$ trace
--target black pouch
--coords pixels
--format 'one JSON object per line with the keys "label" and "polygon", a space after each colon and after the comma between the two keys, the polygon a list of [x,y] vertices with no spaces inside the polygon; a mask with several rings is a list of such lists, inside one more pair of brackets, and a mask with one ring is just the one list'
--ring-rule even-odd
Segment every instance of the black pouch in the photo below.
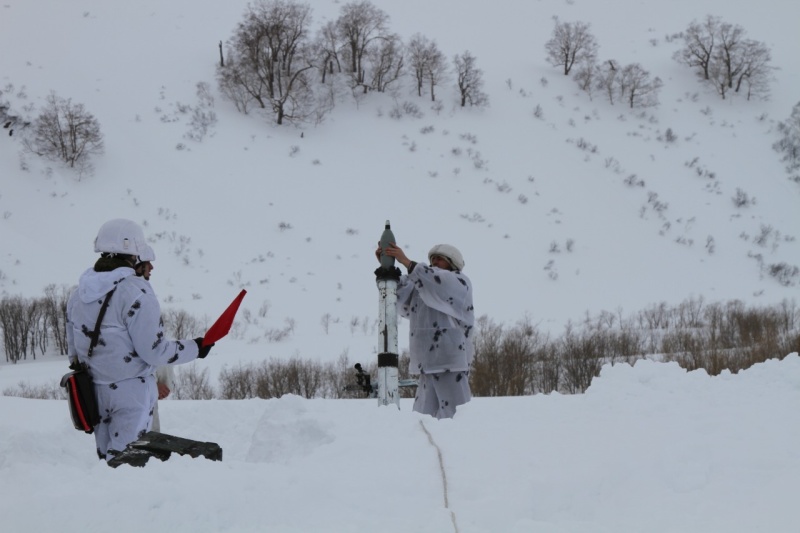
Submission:
{"label": "black pouch", "polygon": [[100,420],[99,411],[93,381],[86,368],[82,367],[81,369],[65,374],[61,380],[61,386],[66,388],[71,418],[75,429],[91,434],[94,430],[94,426],[98,424]]}

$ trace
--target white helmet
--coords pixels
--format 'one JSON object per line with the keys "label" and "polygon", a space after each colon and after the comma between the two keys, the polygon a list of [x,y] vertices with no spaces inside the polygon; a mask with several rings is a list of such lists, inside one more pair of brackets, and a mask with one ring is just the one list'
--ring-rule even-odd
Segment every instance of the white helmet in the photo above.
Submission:
{"label": "white helmet", "polygon": [[457,271],[463,270],[465,263],[461,252],[454,246],[447,244],[436,244],[428,253],[429,262],[434,255],[439,255],[445,257],[453,267]]}
{"label": "white helmet", "polygon": [[116,253],[137,256],[144,253],[146,244],[143,232],[140,226],[131,220],[123,219],[113,219],[103,224],[98,232],[95,242],[95,252],[108,253]]}
{"label": "white helmet", "polygon": [[140,251],[138,258],[138,263],[149,262],[156,260],[154,251],[151,246],[145,243],[143,246],[143,251]]}

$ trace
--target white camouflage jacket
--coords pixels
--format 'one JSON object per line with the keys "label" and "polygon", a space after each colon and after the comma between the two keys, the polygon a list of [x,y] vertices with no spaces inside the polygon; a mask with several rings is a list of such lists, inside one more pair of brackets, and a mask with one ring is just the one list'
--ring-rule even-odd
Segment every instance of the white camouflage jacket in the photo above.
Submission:
{"label": "white camouflage jacket", "polygon": [[469,370],[474,353],[472,330],[474,326],[474,315],[471,280],[461,272],[446,270],[420,263],[415,266],[410,274],[401,276],[397,291],[397,313],[410,320],[410,373],[421,374]]}
{"label": "white camouflage jacket", "polygon": [[[132,268],[122,267],[109,272],[96,272],[91,268],[83,273],[67,304],[67,338],[70,361],[77,359],[87,365],[96,384],[109,384],[132,378],[142,378],[153,375],[157,366],[188,363],[197,358],[198,348],[194,340],[167,340],[164,334],[159,303],[149,283],[142,278],[136,276]],[[90,336],[94,329],[105,295],[116,287],[101,325],[99,339],[91,358],[88,357]]]}

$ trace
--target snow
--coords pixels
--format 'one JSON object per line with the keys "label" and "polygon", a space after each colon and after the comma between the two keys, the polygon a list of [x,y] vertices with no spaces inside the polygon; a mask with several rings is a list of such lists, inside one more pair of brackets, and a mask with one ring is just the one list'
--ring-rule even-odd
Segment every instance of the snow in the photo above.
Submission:
{"label": "snow", "polygon": [[[390,27],[407,40],[417,31],[435,40],[448,58],[469,49],[483,70],[491,107],[461,110],[443,88],[441,112],[409,93],[373,94],[362,100],[345,95],[321,125],[276,127],[258,113],[242,116],[215,89],[217,42],[228,39],[248,2],[230,0],[221,5],[193,1],[5,0],[0,7],[0,99],[27,118],[35,117],[51,90],[84,106],[100,121],[107,149],[88,176],[21,154],[18,137],[0,136],[0,296],[40,297],[47,284],[70,286],[94,259],[91,244],[98,227],[109,218],[126,217],[141,223],[157,257],[152,282],[165,310],[186,310],[208,326],[243,287],[248,291],[234,329],[197,368],[208,369],[212,382],[223,368],[277,357],[370,363],[377,350],[374,248],[387,218],[408,256],[419,261],[439,241],[459,246],[475,289],[476,313],[508,325],[526,317],[556,337],[568,323],[605,310],[622,317],[663,301],[672,306],[690,298],[768,306],[798,298],[798,284],[783,286],[764,272],[763,264],[800,265],[800,193],[771,147],[797,100],[800,4],[793,0],[764,3],[709,0],[664,2],[560,0],[486,2],[482,0],[372,0],[390,15]],[[797,532],[800,361],[795,353],[733,375],[710,376],[651,361],[605,367],[586,394],[474,399],[448,421],[417,416],[406,399],[399,410],[368,400],[281,399],[237,401],[164,401],[160,408],[164,432],[222,445],[222,463],[179,457],[141,469],[109,469],[94,457],[93,438],[72,430],[63,401],[0,397],[0,513],[3,531],[241,531],[676,532]],[[682,43],[668,38],[709,13],[745,28],[748,37],[768,44],[777,70],[768,101],[720,100],[671,57]],[[555,17],[590,22],[603,59],[639,64],[664,81],[659,106],[642,114],[585,94],[544,60],[544,47]],[[0,359],[0,391],[18,384],[53,385],[67,369],[62,357],[50,354],[10,366]],[[218,121],[202,142],[187,139],[199,81],[209,84]],[[314,28],[337,17],[343,1],[312,1]],[[415,102],[424,116],[390,119],[395,104]],[[738,209],[731,200],[739,188],[758,202]],[[282,342],[269,342],[269,332],[292,324],[293,332]],[[672,145],[659,140],[670,127],[679,139]],[[623,184],[631,175],[646,183],[642,188]],[[668,207],[660,213],[653,208],[653,196]],[[581,138],[597,151],[578,149]],[[755,237],[770,229],[763,246]],[[319,322],[330,314],[329,332]]]}
{"label": "snow", "polygon": [[[64,402],[0,397],[0,474],[3,490],[0,506],[5,531],[204,531],[355,532],[368,530],[433,532],[715,532],[796,532],[795,502],[800,476],[800,459],[795,448],[800,436],[800,357],[794,353],[781,361],[771,360],[739,373],[710,377],[703,371],[687,372],[676,365],[646,361],[605,367],[584,396],[544,395],[477,399],[459,408],[454,419],[440,421],[411,412],[410,400],[401,400],[401,406],[377,407],[376,400],[307,400],[293,395],[271,400],[162,401],[159,408],[164,432],[217,443],[224,449],[222,463],[175,455],[164,463],[152,458],[144,469],[123,466],[112,470],[93,457],[94,438],[71,429]],[[57,362],[40,362],[3,369],[23,378],[26,366],[47,366],[54,374],[64,370]]]}

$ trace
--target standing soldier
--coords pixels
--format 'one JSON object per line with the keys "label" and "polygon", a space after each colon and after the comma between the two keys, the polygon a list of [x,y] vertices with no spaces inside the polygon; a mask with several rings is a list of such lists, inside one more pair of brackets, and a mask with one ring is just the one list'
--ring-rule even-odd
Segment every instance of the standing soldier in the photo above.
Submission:
{"label": "standing soldier", "polygon": [[[474,352],[471,335],[474,324],[474,315],[471,280],[462,272],[464,261],[459,250],[448,244],[435,245],[428,253],[429,264],[420,264],[410,260],[400,248],[393,244],[383,250],[386,255],[393,257],[407,269],[408,274],[401,277],[397,290],[397,302],[398,314],[410,320],[410,373],[419,375],[419,383],[413,407],[415,411],[438,418],[453,418],[457,407],[472,399],[469,384],[469,371]],[[380,247],[376,254],[380,258]]]}
{"label": "standing soldier", "polygon": [[[202,347],[202,339],[167,340],[162,329],[160,304],[149,283],[134,274],[139,255],[146,253],[144,235],[140,226],[127,219],[113,219],[102,225],[95,240],[95,251],[101,253],[95,264],[81,275],[77,289],[71,294],[67,306],[67,337],[69,358],[72,365],[85,364],[93,380],[101,420],[94,428],[98,457],[108,461],[149,430],[157,397],[157,388],[154,373],[157,366],[183,364],[208,356],[211,346]],[[94,349],[89,348],[100,316],[101,319]],[[102,306],[108,306],[105,315],[100,314]]]}

